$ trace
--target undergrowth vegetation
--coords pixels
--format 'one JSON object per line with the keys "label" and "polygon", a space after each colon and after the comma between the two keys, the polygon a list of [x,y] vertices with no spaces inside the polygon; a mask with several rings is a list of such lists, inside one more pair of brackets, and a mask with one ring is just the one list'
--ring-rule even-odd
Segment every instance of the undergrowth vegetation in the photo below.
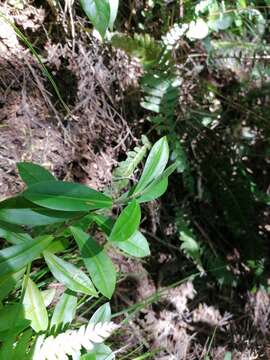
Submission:
{"label": "undergrowth vegetation", "polygon": [[[57,359],[111,360],[122,345],[116,342],[107,346],[103,342],[115,331],[115,339],[121,339],[121,329],[133,315],[160,300],[162,289],[137,304],[125,300],[130,306],[112,315],[110,302],[123,278],[114,263],[117,256],[133,259],[147,258],[149,271],[159,275],[158,262],[170,248],[176,259],[177,269],[171,278],[163,280],[168,291],[182,283],[182,278],[197,281],[199,287],[219,291],[222,297],[230,300],[247,292],[255,294],[261,288],[268,294],[269,278],[269,134],[270,45],[269,38],[269,0],[249,0],[223,1],[211,0],[189,1],[141,0],[132,1],[104,0],[81,0],[81,4],[70,1],[48,2],[52,13],[64,8],[65,15],[69,12],[73,51],[77,51],[75,40],[75,31],[90,32],[98,42],[134,62],[138,77],[132,86],[124,89],[121,106],[137,138],[112,171],[111,183],[100,192],[80,183],[59,180],[44,167],[30,162],[17,163],[18,172],[25,185],[23,191],[0,202],[0,234],[2,249],[0,253],[0,359],[48,360]],[[79,120],[72,113],[72,106],[66,104],[56,82],[35,47],[18,26],[1,13],[1,21],[9,23],[19,38],[35,57],[58,99],[66,122]],[[143,350],[137,359],[189,359],[188,353],[172,352],[166,342],[160,348],[150,349],[142,338]],[[211,347],[219,325],[215,325],[212,337],[207,339],[202,353],[189,358],[212,359]],[[154,219],[153,230],[140,231],[140,224],[151,211],[150,217],[157,217],[158,203],[161,208],[160,219]],[[84,28],[74,25],[73,16],[76,12],[84,17]],[[232,359],[233,348],[225,348],[224,359]],[[193,299],[195,291],[192,287],[185,299]],[[157,357],[156,353],[164,350],[169,357]],[[134,359],[132,352],[120,359]],[[117,107],[108,94],[107,101]],[[186,308],[184,303],[175,318]],[[117,321],[120,315],[125,315],[123,322]],[[154,271],[149,266],[156,260]]]}
{"label": "undergrowth vegetation", "polygon": [[[263,273],[267,259],[264,252],[268,234],[264,227],[265,207],[269,203],[268,184],[262,173],[267,174],[268,164],[268,125],[266,110],[260,103],[267,100],[267,92],[269,77],[269,58],[270,50],[267,40],[268,3],[263,1],[259,7],[256,1],[238,1],[232,2],[208,0],[199,2],[194,6],[183,4],[179,9],[159,1],[152,1],[133,17],[144,17],[144,25],[138,27],[135,33],[117,33],[112,35],[111,42],[139,60],[145,70],[141,79],[141,106],[150,112],[147,118],[158,134],[167,134],[172,151],[172,158],[176,162],[179,175],[177,182],[177,198],[174,205],[175,223],[183,251],[202,271],[210,270],[220,285],[237,285],[241,277],[249,275],[253,285],[263,282]],[[163,13],[156,25],[153,21],[154,13]]]}
{"label": "undergrowth vegetation", "polygon": [[[111,197],[80,184],[59,181],[44,168],[32,163],[18,163],[19,174],[28,187],[22,193],[2,202],[0,206],[0,225],[1,237],[13,245],[0,251],[0,273],[1,281],[0,298],[2,302],[10,292],[14,292],[15,300],[1,308],[1,339],[3,343],[0,352],[1,360],[7,356],[11,359],[41,359],[66,358],[69,354],[74,359],[80,358],[83,349],[93,352],[93,357],[100,349],[100,345],[95,345],[103,342],[117,326],[110,322],[110,308],[108,303],[97,310],[87,326],[83,325],[77,330],[62,331],[73,321],[78,304],[76,294],[82,294],[81,303],[97,298],[100,294],[110,299],[114,292],[117,279],[115,268],[107,253],[110,247],[115,248],[130,256],[139,257],[149,256],[150,252],[147,240],[139,230],[141,215],[140,204],[157,198],[166,191],[168,184],[168,176],[176,169],[174,163],[165,169],[169,156],[169,149],[165,136],[153,146],[146,161],[144,169],[138,183],[129,190],[113,201]],[[50,271],[54,278],[67,289],[56,304],[50,320],[46,308],[54,298],[54,289],[41,291],[35,283],[40,277]],[[134,156],[129,155],[129,159],[124,162],[115,176],[118,191],[128,184],[119,184],[121,174],[123,182],[129,178],[146,153],[140,149]],[[107,241],[102,245],[97,243],[87,232],[93,226],[97,226],[103,231]],[[108,217],[108,212],[114,204],[119,206],[127,204],[116,219]],[[32,262],[41,259],[45,261],[46,267],[41,266],[38,272],[32,272]],[[70,253],[76,243],[79,249],[79,255],[74,259]],[[91,278],[79,268],[82,264],[86,267]],[[28,330],[29,325],[36,334],[45,334],[34,337],[32,331]],[[105,347],[101,349],[108,356],[109,349]]]}

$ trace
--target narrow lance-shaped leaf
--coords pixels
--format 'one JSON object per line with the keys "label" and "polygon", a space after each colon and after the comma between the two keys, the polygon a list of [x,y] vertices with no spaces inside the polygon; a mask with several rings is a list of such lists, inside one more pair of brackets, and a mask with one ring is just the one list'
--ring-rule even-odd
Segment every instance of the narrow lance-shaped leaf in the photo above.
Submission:
{"label": "narrow lance-shaped leaf", "polygon": [[65,292],[61,297],[56,306],[54,310],[53,315],[51,321],[50,328],[53,329],[53,328],[59,330],[59,329],[63,329],[66,324],[70,324],[74,318],[75,316],[77,304],[77,297],[71,294]]}
{"label": "narrow lance-shaped leaf", "polygon": [[27,285],[24,298],[23,303],[26,319],[31,320],[31,326],[36,332],[45,331],[48,326],[48,316],[41,291],[38,288],[34,282],[29,278],[27,281]]}
{"label": "narrow lance-shaped leaf", "polygon": [[56,181],[57,179],[47,170],[43,167],[39,165],[29,162],[21,162],[17,164],[17,167],[19,171],[20,176],[25,183],[25,184],[29,185],[37,183],[43,181],[48,181],[52,180]]}
{"label": "narrow lance-shaped leaf", "polygon": [[24,267],[29,263],[39,256],[41,252],[45,250],[53,239],[52,236],[45,235],[35,238],[33,242],[30,242],[26,244],[12,246],[0,251],[0,276],[5,276],[3,275],[11,274],[18,271]]}
{"label": "narrow lance-shaped leaf", "polygon": [[121,213],[117,219],[114,225],[109,238],[110,241],[115,241],[119,242],[120,241],[124,241],[131,237],[137,230],[139,226],[141,217],[141,212],[139,204],[135,201],[132,201]]}
{"label": "narrow lance-shaped leaf", "polygon": [[158,142],[156,142],[153,146],[146,161],[143,172],[139,181],[135,188],[134,193],[139,193],[147,186],[156,178],[161,175],[165,168],[167,164],[169,157],[169,148],[168,143],[166,137],[162,137]]}
{"label": "narrow lance-shaped leaf", "polygon": [[148,202],[156,199],[163,195],[166,191],[168,186],[168,178],[163,178],[159,183],[155,184],[150,184],[145,190],[143,195],[137,198],[137,200],[139,203]]}
{"label": "narrow lance-shaped leaf", "polygon": [[28,186],[28,189],[22,194],[26,199],[40,206],[54,210],[67,211],[77,211],[81,212],[96,209],[110,208],[112,205],[112,200],[107,196],[81,184],[58,181],[45,181]]}
{"label": "narrow lance-shaped leaf", "polygon": [[139,203],[153,200],[160,196],[167,190],[168,182],[168,177],[175,171],[177,167],[177,166],[176,162],[164,170],[162,174],[160,175],[155,179],[143,190],[142,189],[141,195],[137,198],[136,199]]}
{"label": "narrow lance-shaped leaf", "polygon": [[100,34],[103,38],[109,26],[111,20],[110,15],[110,7],[109,0],[81,0],[81,3],[84,10],[86,14],[94,26]]}
{"label": "narrow lance-shaped leaf", "polygon": [[110,8],[110,16],[109,27],[112,31],[113,30],[113,26],[117,16],[119,4],[119,0],[109,0]]}
{"label": "narrow lance-shaped leaf", "polygon": [[111,260],[101,246],[94,241],[96,240],[93,239],[79,228],[74,227],[70,227],[72,233],[80,249],[81,255],[93,282],[99,291],[106,297],[111,298],[115,288],[116,280],[116,271],[114,266]]}
{"label": "narrow lance-shaped leaf", "polygon": [[0,202],[0,219],[1,221],[9,224],[24,225],[32,227],[47,225],[64,222],[74,217],[75,215],[78,216],[78,212],[74,212],[68,211],[69,212],[57,211],[43,208],[36,205],[27,200],[20,196]]}
{"label": "narrow lance-shaped leaf", "polygon": [[33,240],[29,234],[25,233],[21,227],[14,225],[9,224],[2,221],[0,221],[0,238],[2,238],[11,243],[15,245],[26,243]]}
{"label": "narrow lance-shaped leaf", "polygon": [[50,270],[56,279],[61,283],[65,285],[68,289],[97,297],[97,293],[91,281],[87,275],[82,271],[75,266],[48,252],[44,252],[44,257],[47,264]]}

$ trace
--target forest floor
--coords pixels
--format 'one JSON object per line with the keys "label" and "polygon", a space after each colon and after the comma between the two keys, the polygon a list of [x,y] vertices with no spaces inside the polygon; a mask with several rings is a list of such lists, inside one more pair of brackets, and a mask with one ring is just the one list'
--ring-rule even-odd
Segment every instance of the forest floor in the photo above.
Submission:
{"label": "forest floor", "polygon": [[[15,167],[18,161],[31,161],[46,166],[59,178],[84,183],[96,189],[103,190],[110,185],[113,169],[119,160],[123,159],[127,150],[132,149],[139,141],[142,134],[146,134],[151,127],[140,116],[137,99],[133,94],[141,74],[140,66],[121,51],[99,43],[86,28],[86,20],[77,15],[71,19],[76,25],[71,32],[68,12],[55,13],[48,3],[42,6],[37,2],[23,2],[9,1],[1,4],[0,8],[18,27],[38,50],[42,63],[49,69],[60,91],[56,94],[38,62],[29,49],[16,35],[11,24],[0,21],[0,199],[17,193],[23,187]],[[120,335],[111,341],[114,350],[118,350],[117,359],[144,359],[140,355],[149,353],[149,358],[162,360],[201,359],[223,359],[231,353],[231,359],[270,359],[269,319],[270,315],[270,297],[264,290],[236,294],[233,290],[221,294],[214,282],[207,282],[202,274],[191,269],[189,261],[181,254],[178,243],[166,241],[173,230],[167,205],[170,201],[170,194],[158,201],[144,207],[142,230],[150,240],[152,256],[142,261],[117,257],[114,261],[122,275],[112,302],[112,309],[118,318],[127,318]]]}

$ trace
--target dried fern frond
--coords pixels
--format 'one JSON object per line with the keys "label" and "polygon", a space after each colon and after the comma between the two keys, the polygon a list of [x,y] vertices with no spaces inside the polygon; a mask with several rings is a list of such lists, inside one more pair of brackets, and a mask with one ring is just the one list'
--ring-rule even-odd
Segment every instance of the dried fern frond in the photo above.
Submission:
{"label": "dried fern frond", "polygon": [[82,326],[77,330],[68,330],[56,336],[50,336],[45,339],[45,335],[39,336],[36,342],[34,353],[32,359],[35,360],[68,360],[70,356],[74,360],[79,360],[83,349],[89,351],[93,349],[95,344],[103,343],[118,327],[119,326],[112,322],[96,323],[91,323]]}

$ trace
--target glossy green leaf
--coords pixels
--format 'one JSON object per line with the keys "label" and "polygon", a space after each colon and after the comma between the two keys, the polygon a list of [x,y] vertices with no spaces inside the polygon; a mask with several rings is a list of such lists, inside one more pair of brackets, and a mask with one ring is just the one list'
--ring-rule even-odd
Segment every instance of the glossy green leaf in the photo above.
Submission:
{"label": "glossy green leaf", "polygon": [[14,335],[8,338],[1,344],[0,351],[0,359],[8,359],[10,358],[10,354],[12,354],[13,350],[13,345],[16,340],[16,336]]}
{"label": "glossy green leaf", "polygon": [[26,199],[40,206],[54,210],[67,211],[77,211],[81,212],[96,209],[110,208],[112,205],[112,200],[108,197],[90,188],[80,184],[58,181],[45,181],[30,186],[23,194]]}
{"label": "glossy green leaf", "polygon": [[168,186],[168,178],[165,178],[160,181],[160,182],[155,184],[151,184],[144,190],[144,194],[136,199],[140,203],[151,201],[156,199],[163,195],[166,191]]}
{"label": "glossy green leaf", "polygon": [[26,244],[12,246],[0,251],[0,276],[5,276],[3,275],[11,274],[20,270],[21,269],[40,255],[40,253],[46,249],[54,237],[45,235],[35,238],[33,242],[30,242]]}
{"label": "glossy green leaf", "polygon": [[114,266],[111,260],[106,253],[103,248],[92,239],[89,235],[84,232],[79,228],[74,227],[70,227],[72,233],[80,249],[81,255],[87,269],[90,275],[93,282],[98,290],[106,297],[111,298],[115,288],[116,280],[116,271]]}
{"label": "glossy green leaf", "polygon": [[11,304],[7,305],[0,309],[0,341],[4,341],[6,339],[11,336],[16,335],[22,331],[27,327],[28,327],[30,322],[25,317],[24,308],[22,304],[17,303],[15,304]]}
{"label": "glossy green leaf", "polygon": [[58,330],[63,329],[66,324],[70,324],[71,323],[75,316],[77,304],[77,297],[71,294],[65,292],[61,297],[56,306],[54,310],[53,315],[51,321],[50,327]]}
{"label": "glossy green leaf", "polygon": [[58,211],[51,211],[44,209],[37,208],[35,209],[23,208],[19,209],[0,209],[0,219],[8,222],[12,224],[21,225],[25,225],[31,227],[41,226],[64,222],[74,216],[74,213],[66,213]]}
{"label": "glossy green leaf", "polygon": [[120,241],[124,241],[131,237],[139,227],[141,216],[141,212],[139,204],[135,201],[132,201],[121,213],[117,219],[114,225],[109,238],[110,241],[115,241],[119,242]]}
{"label": "glossy green leaf", "polygon": [[155,179],[142,191],[140,195],[137,199],[139,202],[143,202],[152,200],[156,197],[153,196],[160,196],[163,194],[162,191],[165,190],[166,192],[165,185],[167,185],[167,181],[166,181],[171,174],[175,171],[177,167],[177,163],[173,163],[173,164],[163,171],[161,175],[160,175]]}
{"label": "glossy green leaf", "polygon": [[94,296],[97,296],[97,293],[91,281],[87,275],[82,271],[73,265],[50,253],[45,251],[44,256],[46,262],[50,270],[54,276],[59,282],[63,284],[69,289],[73,291],[82,293]]}
{"label": "glossy green leaf", "polygon": [[150,251],[148,242],[144,236],[140,231],[136,231],[130,238],[125,241],[119,242],[114,242],[113,245],[119,248],[127,254],[136,257],[145,257],[150,255]]}
{"label": "glossy green leaf", "polygon": [[163,137],[153,145],[145,164],[143,172],[139,181],[135,188],[134,193],[140,193],[144,189],[156,178],[161,175],[165,168],[167,164],[169,157],[169,148],[168,143],[166,137]]}
{"label": "glossy green leaf", "polygon": [[13,289],[19,280],[23,277],[25,270],[24,268],[19,271],[13,274],[8,274],[0,277],[0,301],[2,301]]}
{"label": "glossy green leaf", "polygon": [[0,203],[0,220],[10,224],[23,225],[31,227],[47,225],[64,222],[69,219],[73,217],[78,215],[78,212],[67,212],[45,209],[34,204],[20,196],[10,199],[6,200]]}
{"label": "glossy green leaf", "polygon": [[24,360],[29,360],[28,354],[29,348],[29,344],[33,335],[33,331],[30,329],[29,329],[22,334],[19,339],[17,339],[15,347],[13,342],[13,350],[11,354],[10,352],[8,359],[11,360],[19,360],[17,359]]}
{"label": "glossy green leaf", "polygon": [[29,185],[37,183],[43,181],[48,181],[52,180],[56,181],[55,177],[47,170],[43,167],[39,165],[29,162],[21,162],[17,164],[17,166],[20,176],[25,183],[25,184]]}
{"label": "glossy green leaf", "polygon": [[29,234],[25,233],[21,227],[9,224],[2,221],[0,221],[0,238],[2,238],[11,243],[15,245],[26,243],[33,240]]}
{"label": "glossy green leaf", "polygon": [[119,5],[119,0],[109,0],[110,10],[110,16],[109,27],[112,31],[113,30],[113,26],[117,16]]}
{"label": "glossy green leaf", "polygon": [[35,332],[45,331],[48,327],[48,316],[43,297],[41,292],[33,281],[29,277],[27,280],[27,285],[23,301],[24,310],[26,319],[31,321],[30,327],[31,326]]}
{"label": "glossy green leaf", "polygon": [[81,3],[84,10],[86,14],[94,26],[100,34],[103,38],[109,26],[110,22],[110,7],[109,0],[81,0]]}
{"label": "glossy green leaf", "polygon": [[102,323],[107,322],[109,322],[111,319],[111,308],[109,303],[105,303],[97,309],[90,319],[90,321],[88,322],[96,324],[100,322]]}

